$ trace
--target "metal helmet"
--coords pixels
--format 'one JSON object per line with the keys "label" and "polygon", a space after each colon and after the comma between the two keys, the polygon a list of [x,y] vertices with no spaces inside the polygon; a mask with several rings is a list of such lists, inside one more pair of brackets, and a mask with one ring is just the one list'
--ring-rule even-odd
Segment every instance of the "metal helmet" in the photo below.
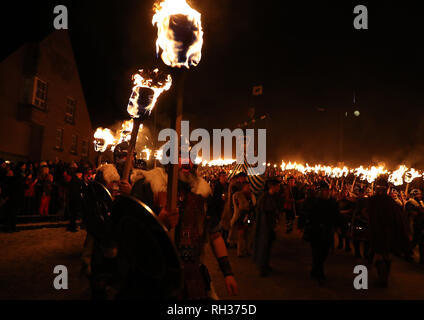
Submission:
{"label": "metal helmet", "polygon": [[[114,161],[116,163],[120,162],[127,157],[129,148],[129,143],[125,141],[123,142],[122,142],[117,145],[116,146],[113,153]],[[136,153],[134,149],[134,158],[136,157]]]}
{"label": "metal helmet", "polygon": [[123,158],[126,158],[128,154],[129,145],[128,142],[124,141],[115,146],[114,153],[113,151],[114,162],[116,162]]}

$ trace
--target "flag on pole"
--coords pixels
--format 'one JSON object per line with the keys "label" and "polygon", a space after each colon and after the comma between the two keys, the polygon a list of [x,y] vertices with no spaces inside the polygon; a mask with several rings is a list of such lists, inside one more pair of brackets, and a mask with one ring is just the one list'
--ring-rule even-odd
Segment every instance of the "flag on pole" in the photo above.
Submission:
{"label": "flag on pole", "polygon": [[257,86],[255,86],[254,85],[253,90],[252,92],[253,96],[257,96],[262,95],[263,91],[263,86],[261,85]]}

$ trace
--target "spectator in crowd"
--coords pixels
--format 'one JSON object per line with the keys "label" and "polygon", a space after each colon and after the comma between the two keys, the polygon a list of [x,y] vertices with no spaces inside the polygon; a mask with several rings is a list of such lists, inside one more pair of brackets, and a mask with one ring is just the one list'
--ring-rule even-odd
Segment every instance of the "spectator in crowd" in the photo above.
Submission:
{"label": "spectator in crowd", "polygon": [[254,261],[259,267],[261,276],[265,277],[268,276],[272,269],[270,265],[270,257],[272,245],[276,238],[275,231],[278,216],[281,210],[279,205],[280,203],[279,197],[280,183],[277,179],[269,179],[265,185],[265,191],[259,199],[256,210],[257,214],[256,219],[256,229],[254,245],[254,252],[253,257]]}
{"label": "spectator in crowd", "polygon": [[53,178],[53,177],[49,172],[49,167],[45,164],[42,168],[39,180],[40,187],[41,193],[41,198],[39,210],[39,214],[43,216],[45,216],[49,215],[49,208],[51,197]]}
{"label": "spectator in crowd", "polygon": [[17,232],[16,225],[16,218],[20,207],[19,203],[18,186],[17,179],[12,169],[9,168],[4,179],[2,190],[2,197],[4,201],[3,207],[4,209],[4,213],[6,225],[6,232]]}
{"label": "spectator in crowd", "polygon": [[24,207],[25,209],[25,214],[30,214],[34,212],[35,206],[35,186],[38,181],[38,179],[34,179],[33,177],[33,173],[29,172],[26,177],[25,180],[25,193],[24,191],[25,203]]}
{"label": "spectator in crowd", "polygon": [[246,174],[242,172],[236,175],[230,182],[228,188],[228,193],[221,218],[221,226],[227,235],[226,243],[228,247],[234,247],[235,235],[233,234],[230,235],[231,223],[234,211],[233,200],[233,196],[236,192],[240,191],[242,187],[242,183],[247,181]]}
{"label": "spectator in crowd", "polygon": [[215,182],[213,190],[213,202],[216,206],[216,211],[217,213],[218,211],[220,219],[224,208],[228,191],[228,187],[227,178],[225,171],[221,171],[219,174],[218,178]]}
{"label": "spectator in crowd", "polygon": [[310,274],[312,278],[316,279],[321,285],[327,280],[324,271],[324,264],[334,243],[334,236],[336,229],[340,222],[339,209],[337,201],[333,198],[330,197],[330,187],[324,180],[319,183],[317,196],[306,200],[304,209],[307,217],[307,222],[305,227],[306,239],[310,241],[312,252],[312,269]]}
{"label": "spectator in crowd", "polygon": [[231,220],[231,226],[232,228],[230,233],[236,235],[237,243],[237,253],[238,257],[243,257],[251,255],[251,239],[252,229],[254,217],[254,209],[256,204],[256,200],[254,194],[250,190],[250,186],[247,181],[242,184],[241,190],[233,194],[233,202],[234,212],[233,216]]}
{"label": "spectator in crowd", "polygon": [[77,228],[76,221],[78,217],[82,215],[83,205],[83,200],[82,195],[84,186],[83,175],[83,171],[81,168],[77,168],[72,176],[71,180],[69,184],[69,218],[70,222],[67,230],[72,232],[76,232]]}

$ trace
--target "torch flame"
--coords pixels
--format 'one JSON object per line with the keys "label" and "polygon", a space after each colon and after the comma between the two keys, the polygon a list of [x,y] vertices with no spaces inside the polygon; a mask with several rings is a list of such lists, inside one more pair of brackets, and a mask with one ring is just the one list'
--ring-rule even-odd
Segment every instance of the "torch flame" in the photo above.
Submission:
{"label": "torch flame", "polygon": [[418,171],[413,168],[412,168],[407,172],[405,173],[405,177],[404,179],[406,183],[411,183],[415,178],[423,176]]}
{"label": "torch flame", "polygon": [[405,173],[408,169],[405,165],[401,165],[398,169],[392,172],[389,176],[388,181],[392,183],[393,185],[398,186],[403,184],[403,177]]}
{"label": "torch flame", "polygon": [[105,152],[107,148],[109,145],[113,145],[115,143],[115,139],[110,129],[106,128],[104,128],[98,127],[94,134],[94,139],[95,137],[94,143],[95,151],[100,152]]}
{"label": "torch flame", "polygon": [[147,147],[146,145],[145,148],[141,151],[146,154],[146,159],[147,161],[151,159],[150,158],[152,150],[148,148]]}
{"label": "torch flame", "polygon": [[[154,107],[156,103],[158,98],[163,91],[167,91],[171,87],[172,79],[170,75],[165,76],[160,73],[158,69],[156,69],[151,72],[145,71],[140,69],[138,73],[132,76],[134,86],[132,90],[132,94],[127,108],[128,113],[134,118],[138,118],[144,113],[150,114]],[[147,93],[142,93],[142,88],[150,89],[151,92]],[[143,99],[143,102],[140,100]]]}
{"label": "torch flame", "polygon": [[162,160],[163,156],[163,149],[159,149],[155,151],[154,154],[154,158],[157,160]]}
{"label": "torch flame", "polygon": [[[118,143],[127,142],[129,142],[131,138],[131,134],[133,129],[134,123],[132,118],[131,120],[127,120],[123,122],[121,126],[121,130],[119,130],[119,139]],[[142,130],[143,126],[141,123],[140,127],[139,132]]]}
{"label": "torch flame", "polygon": [[152,20],[152,24],[157,26],[158,30],[158,35],[156,43],[156,50],[159,55],[159,49],[162,49],[162,53],[161,58],[166,65],[180,68],[184,66],[188,69],[192,66],[196,66],[201,61],[201,51],[203,43],[203,33],[201,23],[201,14],[189,6],[185,0],[164,0],[154,8],[155,13]]}

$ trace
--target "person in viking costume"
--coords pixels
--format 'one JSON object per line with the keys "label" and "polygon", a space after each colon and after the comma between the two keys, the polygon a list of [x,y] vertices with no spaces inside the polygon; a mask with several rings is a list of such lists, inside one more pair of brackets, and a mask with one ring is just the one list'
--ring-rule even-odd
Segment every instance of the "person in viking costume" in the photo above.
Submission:
{"label": "person in viking costume", "polygon": [[[220,213],[214,209],[218,206],[213,205],[212,191],[208,183],[202,178],[198,176],[196,166],[191,162],[186,165],[180,165],[178,191],[178,222],[175,228],[175,246],[182,265],[183,275],[183,289],[178,298],[199,300],[218,298],[214,290],[208,270],[203,261],[205,245],[209,242],[222,272],[228,293],[232,295],[237,295],[237,285],[231,268],[225,243],[221,233],[220,218]],[[163,168],[156,168],[149,171],[135,171],[130,178],[134,182],[132,192],[134,196],[147,201],[152,201],[151,207],[159,213],[166,205],[167,176]],[[174,227],[164,220],[165,227],[169,230]]]}
{"label": "person in viking costume", "polygon": [[387,180],[382,177],[376,180],[375,185],[375,195],[369,198],[366,209],[369,219],[370,244],[372,252],[375,253],[375,263],[378,275],[378,279],[377,286],[382,287],[387,287],[391,268],[391,253],[400,254],[405,252],[409,245],[408,232],[408,228],[406,220],[402,214],[401,209],[391,197],[387,194],[388,186]]}
{"label": "person in viking costume", "polygon": [[418,244],[419,252],[419,263],[424,265],[424,205],[422,193],[420,189],[413,189],[410,193],[411,198],[407,201],[405,205],[405,209],[407,213],[408,221],[410,224],[411,233],[410,235],[411,245],[409,251],[412,262],[413,251]]}
{"label": "person in viking costume", "polygon": [[[133,169],[128,183],[120,181],[119,168],[120,158],[118,153],[115,161],[116,165],[106,165],[99,167],[96,180],[101,181],[111,192],[112,197],[116,197],[112,204],[112,223],[113,235],[100,250],[93,250],[91,256],[96,252],[101,252],[100,270],[108,264],[106,280],[97,281],[93,287],[101,287],[98,291],[100,298],[132,299],[139,298],[217,299],[207,268],[203,262],[205,244],[209,242],[224,276],[225,284],[230,295],[237,295],[237,286],[228,257],[219,222],[219,214],[213,210],[211,188],[205,180],[197,176],[194,164],[180,166],[179,174],[178,197],[178,212],[169,213],[166,209],[167,174],[164,169],[159,167],[151,170]],[[139,224],[140,215],[130,212],[139,210],[139,205],[134,201],[140,201],[144,208],[151,213]],[[164,239],[160,233],[164,230],[168,232],[175,228],[174,245],[171,249],[169,238]],[[181,268],[182,280],[181,290],[164,290],[165,287],[178,288],[179,268]],[[153,231],[159,224],[148,225],[153,218],[159,222],[162,230]],[[175,247],[178,262],[173,256]],[[152,241],[151,246],[145,243]],[[90,252],[84,256],[90,256]]]}
{"label": "person in viking costume", "polygon": [[[143,183],[144,179],[143,170],[133,169],[130,181],[122,181],[121,176],[128,152],[128,143],[124,142],[114,147],[114,164],[103,164],[96,170],[95,183],[88,186],[84,193],[85,207],[85,214],[83,218],[87,230],[87,234],[82,255],[82,271],[90,280],[92,299],[99,300],[133,297],[144,297],[146,291],[133,292],[127,288],[125,282],[127,278],[128,270],[123,273],[122,268],[128,265],[127,258],[124,254],[119,255],[120,240],[124,237],[119,232],[119,222],[116,217],[120,217],[124,213],[131,211],[131,207],[124,207],[114,206],[114,200],[120,196],[134,197],[155,210],[152,191]],[[167,213],[166,208],[162,208],[155,217],[159,222],[155,223],[151,221],[153,227],[163,224],[175,227],[177,215]],[[140,195],[132,194],[135,176],[139,184],[147,190]],[[155,295],[150,291],[150,296],[154,298],[167,298],[173,296],[158,289]],[[167,252],[167,257],[172,259],[172,252]],[[140,192],[143,188],[135,188]],[[159,179],[151,178],[152,182]],[[115,215],[111,214],[114,209]],[[135,246],[137,241],[133,241]]]}

